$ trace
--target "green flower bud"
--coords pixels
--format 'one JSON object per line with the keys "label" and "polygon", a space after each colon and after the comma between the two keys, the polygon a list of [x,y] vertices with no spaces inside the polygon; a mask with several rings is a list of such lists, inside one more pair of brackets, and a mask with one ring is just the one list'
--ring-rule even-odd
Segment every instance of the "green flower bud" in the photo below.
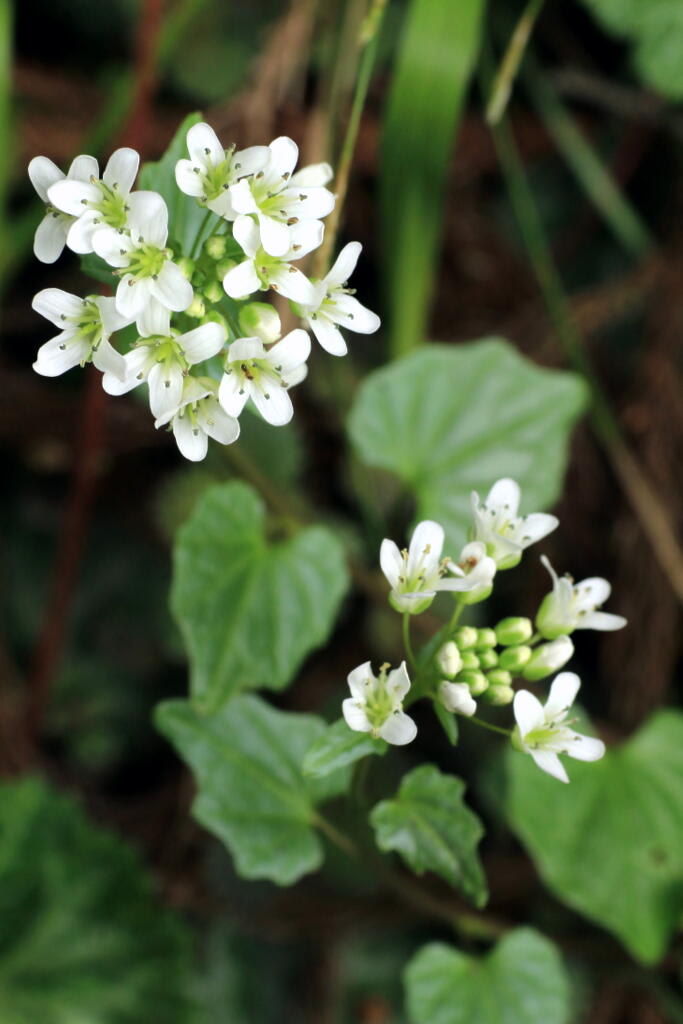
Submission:
{"label": "green flower bud", "polygon": [[195,262],[188,257],[182,257],[176,261],[176,264],[185,278],[191,282],[195,270]]}
{"label": "green flower bud", "polygon": [[487,678],[491,686],[504,686],[509,687],[512,681],[512,677],[510,672],[504,669],[496,668],[487,672]]}
{"label": "green flower bud", "polygon": [[225,258],[218,263],[215,268],[217,277],[222,281],[226,274],[238,264],[233,258]]}
{"label": "green flower bud", "polygon": [[193,274],[192,281],[193,287],[197,290],[201,290],[207,283],[208,279],[206,274],[203,270],[196,268]]}
{"label": "green flower bud", "polygon": [[279,315],[273,306],[268,303],[256,302],[249,302],[239,311],[239,326],[245,337],[257,336],[265,344],[270,344],[278,340],[281,334],[281,323]]}
{"label": "green flower bud", "polygon": [[490,628],[480,628],[478,631],[478,638],[475,646],[478,651],[486,648],[492,648],[496,646],[497,642],[497,638],[494,630]]}
{"label": "green flower bud", "polygon": [[477,696],[485,692],[488,688],[489,684],[487,678],[482,672],[475,670],[469,670],[461,673],[458,678],[458,682],[466,683],[468,686],[472,695]]}
{"label": "green flower bud", "polygon": [[481,669],[490,669],[495,667],[498,665],[499,659],[497,654],[493,649],[489,648],[477,652]]}
{"label": "green flower bud", "polygon": [[533,653],[532,648],[526,645],[517,645],[505,649],[500,655],[498,660],[498,664],[500,668],[508,670],[516,675],[529,661]]}
{"label": "green flower bud", "polygon": [[498,642],[501,646],[509,646],[523,644],[530,639],[533,634],[533,627],[530,619],[523,617],[509,617],[500,621],[495,628],[496,635]]}
{"label": "green flower bud", "polygon": [[207,312],[202,318],[201,322],[203,323],[214,322],[219,324],[225,328],[226,332],[229,330],[226,318],[217,310],[213,309]]}
{"label": "green flower bud", "polygon": [[436,656],[436,662],[442,674],[448,679],[454,679],[463,666],[463,661],[459,649],[453,641],[449,641],[440,648]]}
{"label": "green flower bud", "polygon": [[211,280],[203,287],[203,296],[209,301],[213,303],[219,302],[224,295],[224,291],[220,283],[216,280]]}
{"label": "green flower bud", "polygon": [[515,692],[511,686],[499,685],[490,685],[483,698],[492,705],[501,706],[509,705],[514,700]]}
{"label": "green flower bud", "polygon": [[477,670],[480,666],[480,659],[473,651],[469,650],[462,653],[462,666],[464,670]]}
{"label": "green flower bud", "polygon": [[574,647],[572,640],[567,636],[560,636],[551,642],[541,645],[533,651],[531,658],[525,666],[522,674],[526,680],[536,681],[544,678],[563,667],[573,655]]}
{"label": "green flower bud", "polygon": [[211,235],[204,243],[203,247],[206,254],[213,260],[218,261],[222,259],[225,255],[227,244],[227,237],[224,235]]}
{"label": "green flower bud", "polygon": [[205,303],[200,295],[195,294],[194,298],[190,305],[185,311],[185,315],[194,319],[201,319],[205,314]]}
{"label": "green flower bud", "polygon": [[462,651],[470,648],[474,648],[477,642],[478,636],[478,630],[472,627],[466,626],[461,626],[456,630],[453,638],[458,648]]}

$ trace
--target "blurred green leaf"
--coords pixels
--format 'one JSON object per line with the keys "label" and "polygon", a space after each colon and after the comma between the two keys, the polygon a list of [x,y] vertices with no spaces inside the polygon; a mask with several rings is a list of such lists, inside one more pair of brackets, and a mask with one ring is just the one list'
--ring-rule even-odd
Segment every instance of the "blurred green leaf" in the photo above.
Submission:
{"label": "blurred green leaf", "polygon": [[457,346],[431,345],[369,375],[361,385],[349,421],[350,436],[361,458],[368,464],[396,472],[417,499],[417,519],[432,518],[444,525],[449,545],[461,545],[470,520],[470,492],[475,489],[483,496],[498,477],[513,476],[522,488],[524,511],[537,511],[552,504],[558,495],[565,466],[569,432],[585,404],[586,389],[579,377],[572,373],[543,369],[519,355],[513,347],[501,339],[487,339]]}
{"label": "blurred green leaf", "polygon": [[683,97],[683,4],[677,0],[594,0],[582,0],[607,31],[630,43],[633,48],[635,67],[645,84],[659,91],[667,98],[680,101]]}
{"label": "blurred green leaf", "polygon": [[433,703],[435,714],[450,744],[453,746],[457,745],[459,733],[459,728],[456,715],[446,710],[439,700],[435,699]]}
{"label": "blurred green leaf", "polygon": [[119,278],[113,273],[112,269],[103,259],[93,252],[80,257],[80,263],[83,273],[95,281],[106,284],[115,292],[119,282]]}
{"label": "blurred green leaf", "polygon": [[484,0],[411,0],[403,32],[384,122],[380,184],[380,216],[386,278],[385,285],[392,351],[396,356],[423,342],[436,269],[443,223],[444,194],[456,130],[478,50]]}
{"label": "blurred green leaf", "polygon": [[487,900],[487,884],[476,849],[484,833],[480,819],[463,803],[464,783],[454,776],[442,774],[434,765],[425,764],[405,775],[395,798],[381,802],[372,810],[370,818],[379,848],[384,852],[397,851],[416,874],[432,871],[466,894],[478,906],[482,906]]}
{"label": "blurred green leaf", "polygon": [[73,800],[60,794],[35,778],[0,786],[0,1020],[9,1024],[134,1024],[144,1020],[163,1020],[165,1024],[185,1024],[191,1020],[187,993],[192,964],[189,938],[179,920],[157,902],[136,854],[118,839],[91,824]]}
{"label": "blurred green leaf", "polygon": [[531,760],[511,751],[508,762],[509,789],[506,805],[511,826],[529,850],[546,884],[562,901],[616,934],[636,958],[648,963],[660,959],[683,912],[683,714],[666,710],[653,716],[627,743],[609,751],[601,761],[590,764],[571,762],[571,785],[563,786],[538,770]]}
{"label": "blurred green leaf", "polygon": [[188,130],[203,119],[199,113],[194,113],[187,116],[180,125],[166,151],[159,161],[144,164],[140,171],[138,188],[155,191],[161,194],[167,205],[169,213],[169,240],[178,243],[182,255],[189,256],[193,244],[207,212],[205,208],[200,206],[195,198],[185,195],[177,186],[175,179],[175,165],[179,159],[188,157],[186,138]]}
{"label": "blurred green leaf", "polygon": [[237,873],[248,879],[266,878],[280,885],[288,885],[322,865],[323,847],[315,832],[316,804],[344,791],[348,783],[348,772],[338,772],[322,780],[303,777],[301,767],[305,753],[324,730],[324,722],[315,716],[275,710],[255,695],[237,696],[211,715],[199,715],[188,701],[174,700],[158,705],[155,723],[194,771],[200,789],[192,810],[197,820],[225,843],[233,856]]}
{"label": "blurred green leaf", "polygon": [[344,719],[340,719],[327,728],[323,735],[318,738],[307,752],[303,764],[304,775],[313,776],[325,776],[351,764],[369,755],[384,755],[389,747],[385,741],[373,738],[370,734],[355,732],[351,730]]}
{"label": "blurred green leaf", "polygon": [[262,686],[277,690],[288,686],[305,656],[326,641],[349,582],[343,549],[333,534],[323,527],[306,527],[289,540],[272,542],[265,537],[265,507],[254,491],[243,483],[234,482],[212,487],[201,498],[188,521],[180,528],[175,546],[172,609],[183,634],[190,657],[192,698],[202,710],[213,710],[240,688]]}
{"label": "blurred green leaf", "polygon": [[469,956],[445,944],[435,943],[423,947],[409,963],[404,975],[410,1024],[567,1024],[569,1017],[569,985],[559,953],[552,943],[533,929],[519,928],[502,938],[490,954],[484,957]]}

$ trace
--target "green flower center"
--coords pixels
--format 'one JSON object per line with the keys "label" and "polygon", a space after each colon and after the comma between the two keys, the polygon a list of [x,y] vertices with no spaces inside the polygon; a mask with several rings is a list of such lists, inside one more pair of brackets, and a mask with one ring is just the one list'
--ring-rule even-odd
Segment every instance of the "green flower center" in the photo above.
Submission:
{"label": "green flower center", "polygon": [[102,181],[97,182],[102,197],[96,208],[99,212],[104,223],[118,230],[126,227],[128,210],[125,197],[120,194],[116,186],[110,187]]}
{"label": "green flower center", "polygon": [[365,710],[368,720],[374,729],[379,729],[395,709],[395,703],[386,688],[386,677],[381,674],[376,684],[369,689],[365,699]]}
{"label": "green flower center", "polygon": [[136,280],[150,277],[156,279],[169,258],[171,254],[169,250],[160,248],[151,244],[144,243],[130,254],[130,263],[125,269],[125,274],[132,274]]}

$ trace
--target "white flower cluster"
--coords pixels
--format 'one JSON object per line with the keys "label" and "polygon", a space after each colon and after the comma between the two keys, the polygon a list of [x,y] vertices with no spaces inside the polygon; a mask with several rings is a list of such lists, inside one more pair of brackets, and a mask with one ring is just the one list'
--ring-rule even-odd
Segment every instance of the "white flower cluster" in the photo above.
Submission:
{"label": "white flower cluster", "polygon": [[[385,538],[380,549],[380,566],[390,586],[389,603],[404,616],[404,630],[409,630],[409,617],[426,611],[439,591],[451,592],[457,603],[450,623],[439,631],[437,651],[426,663],[416,664],[408,643],[407,652],[417,683],[408,701],[427,696],[448,712],[474,717],[479,697],[496,706],[512,704],[516,725],[510,735],[515,748],[530,755],[540,768],[563,782],[569,781],[558,754],[589,761],[602,757],[605,749],[602,741],[572,731],[567,715],[581,684],[575,673],[561,672],[553,681],[545,706],[527,689],[513,689],[515,679],[537,683],[563,668],[575,651],[570,635],[576,629],[616,630],[627,624],[625,618],[598,610],[611,593],[608,581],[593,577],[576,584],[568,577],[559,578],[544,555],[541,560],[551,574],[554,589],[542,600],[534,623],[526,617],[507,617],[492,628],[457,625],[465,606],[485,600],[491,593],[496,572],[517,566],[526,547],[546,536],[560,524],[554,516],[540,513],[519,517],[520,489],[509,477],[495,482],[483,503],[473,492],[471,540],[463,547],[458,561],[442,556],[445,534],[440,524],[429,520],[417,523],[408,548],[401,551],[394,542]],[[410,742],[417,732],[415,724],[402,708],[412,684],[405,663],[392,673],[385,665],[375,678],[368,662],[351,672],[348,681],[352,696],[343,702],[343,713],[349,727],[399,745]]]}
{"label": "white flower cluster", "polygon": [[[289,300],[294,311],[327,352],[340,357],[348,351],[340,327],[365,335],[378,330],[380,319],[360,303],[346,284],[358,261],[362,245],[353,241],[344,247],[323,280],[310,280],[296,264],[321,244],[324,232],[323,218],[332,211],[336,198],[326,187],[333,175],[327,163],[296,170],[298,147],[286,136],[245,150],[225,149],[210,126],[199,122],[187,133],[188,158],[176,162],[176,186],[207,210],[189,252],[179,251],[164,198],[156,192],[133,189],[139,166],[139,154],[127,147],[114,152],[100,177],[98,162],[92,156],[77,156],[65,176],[48,157],[33,158],[28,174],[47,211],[35,234],[34,251],[39,260],[52,264],[66,247],[81,255],[96,253],[119,279],[114,299],[93,294],[82,299],[56,288],[43,289],[33,299],[33,307],[61,331],[40,348],[33,369],[48,377],[91,361],[103,374],[103,389],[118,396],[146,382],[156,427],[170,425],[181,453],[193,462],[205,458],[209,438],[228,445],[239,436],[238,418],[248,400],[269,423],[282,426],[294,415],[289,389],[304,379],[311,347],[308,331],[299,327],[281,338],[280,318],[273,306],[253,299],[254,293],[272,290]],[[112,334],[134,324],[137,337],[125,355],[112,344]]]}

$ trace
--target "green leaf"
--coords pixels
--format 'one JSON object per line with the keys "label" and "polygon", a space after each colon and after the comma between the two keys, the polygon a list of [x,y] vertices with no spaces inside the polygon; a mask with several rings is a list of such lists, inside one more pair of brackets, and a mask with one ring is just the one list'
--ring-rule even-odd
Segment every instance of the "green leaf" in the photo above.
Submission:
{"label": "green leaf", "polygon": [[665,710],[652,717],[626,744],[608,751],[601,761],[590,764],[570,762],[571,785],[563,786],[537,770],[531,759],[511,751],[508,763],[509,783],[507,808],[511,826],[528,849],[547,886],[564,902],[616,934],[636,958],[649,963],[661,958],[683,912],[683,714]]}
{"label": "green leaf", "polygon": [[288,885],[322,865],[323,847],[315,831],[315,805],[346,790],[349,772],[338,772],[322,780],[303,777],[301,767],[304,755],[325,728],[324,722],[315,716],[275,710],[255,695],[237,696],[211,715],[200,715],[187,700],[171,700],[157,706],[156,726],[173,744],[195,774],[199,790],[192,812],[200,823],[224,842],[234,857],[237,873],[248,879],[266,878],[280,885]]}
{"label": "green leaf", "polygon": [[131,1024],[153,1019],[170,1024],[190,1024],[190,1007],[187,996],[192,963],[189,936],[177,918],[158,903],[149,880],[134,852],[117,838],[91,824],[75,801],[32,778],[0,786],[0,1019],[7,1024]]}
{"label": "green leaf", "polygon": [[119,279],[105,261],[94,253],[81,256],[80,261],[81,268],[84,274],[96,281],[108,285],[115,292],[119,282]]}
{"label": "green leaf", "polygon": [[445,187],[456,131],[478,50],[484,0],[410,0],[384,121],[380,182],[380,213],[392,353],[404,353],[423,341],[442,234]]}
{"label": "green leaf", "polygon": [[533,929],[520,927],[502,938],[487,957],[471,957],[443,943],[432,943],[421,948],[408,965],[404,975],[410,1024],[566,1024],[569,1019],[569,985],[559,953],[553,944]]}
{"label": "green leaf", "polygon": [[497,477],[513,476],[522,488],[523,511],[538,511],[550,505],[558,497],[565,465],[569,431],[586,404],[586,387],[574,373],[543,369],[521,356],[502,339],[487,339],[467,344],[429,346],[369,375],[360,387],[349,421],[350,437],[361,458],[370,465],[394,471],[417,498],[417,519],[432,518],[444,525],[449,545],[461,545],[470,522],[470,491],[477,490],[483,498]]}
{"label": "green leaf", "polygon": [[442,774],[435,766],[426,764],[415,769],[403,777],[397,796],[392,800],[381,801],[371,812],[370,821],[376,833],[377,844],[383,852],[397,851],[416,874],[433,871],[464,892],[479,907],[487,900],[486,880],[475,848],[484,833],[480,819],[463,803],[464,783],[456,777]]}
{"label": "green leaf", "polygon": [[635,67],[644,82],[672,100],[683,100],[683,5],[678,0],[588,0],[582,0],[607,31],[630,43],[633,47]]}
{"label": "green leaf", "polygon": [[203,119],[199,113],[194,113],[187,116],[180,125],[166,151],[159,161],[144,164],[140,172],[138,188],[155,191],[161,194],[167,205],[169,213],[169,239],[176,242],[182,255],[189,256],[195,239],[207,212],[194,198],[186,195],[178,188],[175,178],[175,165],[179,159],[188,157],[186,138],[188,130]]}
{"label": "green leaf", "polygon": [[435,699],[433,703],[435,714],[450,744],[453,746],[457,745],[459,732],[459,729],[456,715],[446,710],[439,700]]}
{"label": "green leaf", "polygon": [[325,776],[351,764],[369,755],[384,755],[389,747],[385,741],[373,738],[370,734],[352,731],[343,718],[328,727],[324,733],[313,744],[307,752],[303,762],[304,775],[315,776]]}
{"label": "green leaf", "polygon": [[190,657],[192,698],[202,710],[213,710],[239,689],[262,686],[278,690],[289,684],[306,655],[326,641],[349,582],[342,547],[334,535],[323,527],[305,528],[287,541],[269,541],[265,535],[265,507],[254,491],[243,483],[233,482],[210,488],[200,499],[188,521],[180,528],[174,550],[172,609],[184,636]]}

